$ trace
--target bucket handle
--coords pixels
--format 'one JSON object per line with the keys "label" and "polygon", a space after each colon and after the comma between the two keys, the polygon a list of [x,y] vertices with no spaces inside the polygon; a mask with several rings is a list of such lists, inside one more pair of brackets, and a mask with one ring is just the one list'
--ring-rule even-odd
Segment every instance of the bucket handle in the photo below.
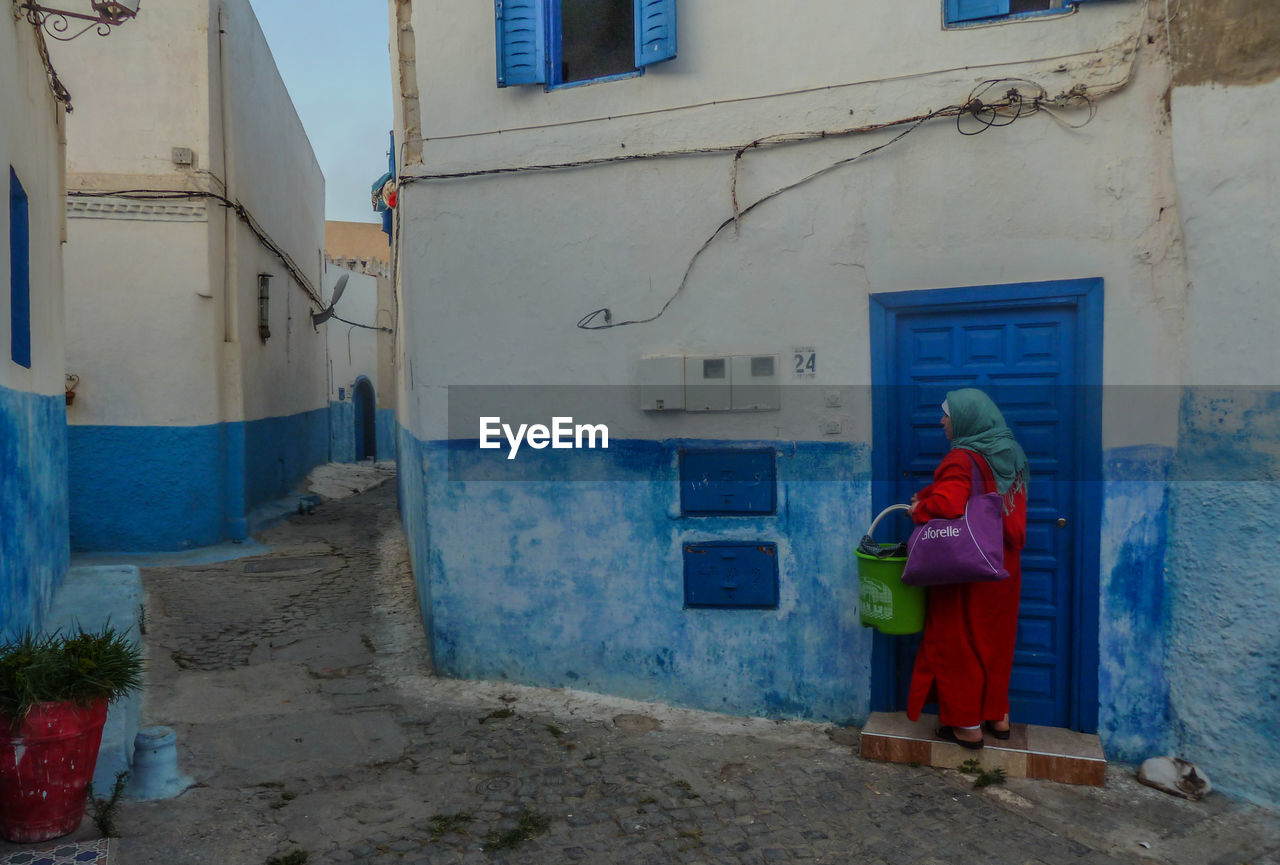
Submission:
{"label": "bucket handle", "polygon": [[897,510],[910,511],[910,506],[906,504],[895,504],[886,508],[877,515],[866,532],[867,537],[873,536],[876,527],[885,516]]}

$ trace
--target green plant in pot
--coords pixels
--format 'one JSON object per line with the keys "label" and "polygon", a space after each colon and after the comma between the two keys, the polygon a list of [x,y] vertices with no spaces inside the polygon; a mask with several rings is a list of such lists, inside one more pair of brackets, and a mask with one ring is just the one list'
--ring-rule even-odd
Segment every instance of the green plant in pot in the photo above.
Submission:
{"label": "green plant in pot", "polygon": [[32,843],[65,835],[78,827],[86,807],[86,791],[94,773],[108,704],[141,688],[143,667],[140,646],[109,625],[100,631],[37,635],[29,632],[0,644],[0,835],[13,842]]}

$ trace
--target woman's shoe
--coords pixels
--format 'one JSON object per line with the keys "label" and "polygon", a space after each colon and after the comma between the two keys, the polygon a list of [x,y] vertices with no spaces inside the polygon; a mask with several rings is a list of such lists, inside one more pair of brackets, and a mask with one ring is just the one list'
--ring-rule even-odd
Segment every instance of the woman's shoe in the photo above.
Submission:
{"label": "woman's shoe", "polygon": [[1009,740],[1011,736],[1011,729],[1001,730],[995,728],[993,722],[987,721],[982,722],[982,728],[999,740]]}
{"label": "woman's shoe", "polygon": [[983,739],[972,741],[960,738],[956,735],[953,727],[948,725],[937,727],[936,736],[941,739],[957,744],[964,748],[972,750],[978,750],[983,748],[985,743]]}

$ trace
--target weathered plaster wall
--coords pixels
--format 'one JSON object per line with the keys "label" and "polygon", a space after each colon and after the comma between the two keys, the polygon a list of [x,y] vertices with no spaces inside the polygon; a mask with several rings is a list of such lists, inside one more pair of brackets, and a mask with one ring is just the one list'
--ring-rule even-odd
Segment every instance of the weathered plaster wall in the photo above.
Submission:
{"label": "weathered plaster wall", "polygon": [[[570,668],[593,687],[736,711],[846,720],[868,706],[868,640],[840,629],[857,606],[837,592],[870,513],[869,479],[858,467],[871,442],[868,295],[878,292],[1097,276],[1105,280],[1104,381],[1105,517],[1102,557],[1101,715],[1106,745],[1124,755],[1148,754],[1167,737],[1168,700],[1156,658],[1168,625],[1162,583],[1166,500],[1160,467],[1178,438],[1178,385],[1183,364],[1185,282],[1169,137],[1162,21],[1142,3],[1092,4],[1069,16],[943,33],[937,3],[911,0],[888,21],[871,3],[822,3],[811,14],[831,23],[820,31],[768,4],[681,6],[680,58],[632,79],[553,92],[493,85],[491,15],[452,4],[414,3],[416,98],[423,100],[423,166],[402,165],[410,173],[470,171],[704,147],[730,150],[548,172],[405,183],[399,197],[401,502],[428,622],[444,670],[568,684]],[[632,474],[595,483],[473,482],[452,478],[437,449],[474,447],[475,432],[448,428],[449,401],[463,384],[518,386],[601,384],[604,395],[582,408],[632,448],[616,457]],[[641,466],[635,456],[680,441],[769,441],[802,461],[822,451],[855,473],[847,490],[799,482],[787,487],[788,514],[754,524],[673,519],[670,465]],[[1093,122],[1071,130],[1046,113],[971,137],[958,135],[954,120],[930,121],[891,144],[902,128],[746,152],[736,171],[739,208],[879,144],[886,149],[769,199],[710,242],[667,311],[650,324],[595,331],[575,327],[584,314],[608,306],[614,321],[647,318],[663,309],[698,250],[733,210],[734,149],[766,136],[888,122],[963,101],[977,82],[1001,75],[1032,79],[1054,95],[1081,84],[1099,95]],[[635,407],[636,362],[646,354],[788,353],[794,345],[819,349],[813,387],[785,386],[781,413],[645,415]],[[756,535],[781,544],[783,589],[796,605],[773,616],[686,616],[670,593],[679,580],[678,537],[704,530],[717,537]],[[721,684],[700,642],[705,631],[742,664]],[[590,648],[588,673],[566,664],[556,636]],[[768,656],[761,635],[785,647],[811,639],[822,651]],[[593,630],[598,615],[629,636],[611,646]],[[1151,386],[1140,414],[1123,386]],[[658,624],[630,621],[632,596]],[[852,392],[838,407],[825,405],[830,388]],[[1066,108],[1058,119],[1081,124],[1086,114]],[[673,645],[672,664],[648,663]],[[446,68],[457,85],[436,86]],[[825,683],[808,692],[796,680]]]}
{"label": "weathered plaster wall", "polygon": [[[69,559],[67,536],[68,510],[64,371],[63,284],[61,252],[63,158],[59,140],[62,108],[53,99],[37,49],[35,33],[31,25],[8,14],[0,15],[0,174],[0,344],[0,521],[0,639],[30,627],[39,627],[66,572]],[[16,174],[28,197],[31,363],[28,368],[12,361],[10,210],[10,169]]]}
{"label": "weathered plaster wall", "polygon": [[1187,86],[1216,83],[1223,85],[1248,85],[1268,82],[1280,77],[1280,24],[1272,0],[1181,0],[1171,6],[1170,30],[1176,85]]}
{"label": "weathered plaster wall", "polygon": [[1210,65],[1185,67],[1178,80],[1206,82],[1174,88],[1171,99],[1179,207],[1186,238],[1188,288],[1188,388],[1183,398],[1177,472],[1171,495],[1168,661],[1174,748],[1204,766],[1217,785],[1273,805],[1280,802],[1280,741],[1270,731],[1280,704],[1280,649],[1274,624],[1280,601],[1275,575],[1280,566],[1276,543],[1280,505],[1280,349],[1275,340],[1280,314],[1274,298],[1280,269],[1280,166],[1277,69],[1276,26],[1267,4],[1228,3],[1219,23],[1204,5],[1193,3],[1178,14],[1184,23],[1222,31],[1229,44],[1239,47],[1241,65],[1229,62],[1225,49]]}
{"label": "weathered plaster wall", "polygon": [[1168,673],[1166,668],[1168,605],[1165,586],[1170,492],[1166,484],[1173,452],[1170,448],[1136,446],[1111,450],[1106,454],[1101,573],[1100,661],[1099,678],[1099,731],[1111,758],[1137,762],[1164,751],[1171,740]]}
{"label": "weathered plaster wall", "polygon": [[1173,749],[1203,766],[1217,786],[1273,806],[1280,802],[1280,744],[1273,732],[1273,719],[1280,708],[1280,641],[1275,624],[1280,597],[1276,576],[1280,563],[1275,540],[1280,533],[1280,393],[1275,389],[1202,389],[1189,390],[1184,407],[1183,439],[1172,497],[1169,594],[1170,622],[1167,641]]}
{"label": "weathered plaster wall", "polygon": [[[615,441],[608,452],[575,460],[575,471],[600,480],[491,482],[445,481],[429,485],[424,503],[418,473],[444,478],[450,470],[466,472],[484,461],[472,442],[424,443],[403,434],[401,461],[413,512],[424,507],[430,519],[407,520],[416,555],[431,562],[417,571],[421,596],[430,600],[436,670],[448,675],[572,687],[734,713],[778,717],[865,718],[868,710],[870,633],[858,625],[852,548],[868,521],[868,449],[844,444],[778,445],[779,503],[776,515],[760,517],[680,517],[677,442]],[[778,541],[780,602],[777,610],[683,610],[683,543],[727,539]]]}

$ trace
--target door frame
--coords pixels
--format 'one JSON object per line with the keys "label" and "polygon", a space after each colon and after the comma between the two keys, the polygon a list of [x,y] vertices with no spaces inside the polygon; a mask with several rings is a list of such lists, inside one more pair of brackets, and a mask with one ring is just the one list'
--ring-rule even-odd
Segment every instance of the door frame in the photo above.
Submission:
{"label": "door frame", "polygon": [[[887,292],[869,295],[870,352],[872,391],[872,514],[889,505],[889,445],[892,426],[887,412],[893,367],[891,348],[899,314],[907,313],[1015,309],[1019,307],[1073,306],[1077,316],[1075,356],[1079,438],[1075,455],[1079,484],[1080,529],[1076,534],[1074,553],[1077,573],[1073,583],[1071,628],[1076,637],[1071,653],[1070,728],[1089,733],[1096,733],[1098,707],[1100,580],[1100,543],[1102,500],[1101,390],[1103,367],[1103,280],[1097,278]],[[871,672],[871,710],[889,711],[893,676],[892,637],[874,633]]]}

